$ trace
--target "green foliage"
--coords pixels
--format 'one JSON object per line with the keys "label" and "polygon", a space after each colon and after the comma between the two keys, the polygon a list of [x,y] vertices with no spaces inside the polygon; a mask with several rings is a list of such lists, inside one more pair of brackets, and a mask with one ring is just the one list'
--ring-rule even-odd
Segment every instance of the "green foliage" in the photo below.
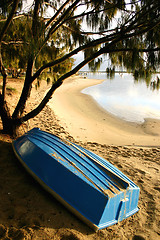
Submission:
{"label": "green foliage", "polygon": [[[151,49],[159,47],[160,30],[158,25],[150,30],[143,34],[143,30],[155,19],[155,12],[149,9],[159,4],[158,1],[153,1],[152,4],[149,0],[139,1],[122,1],[115,0],[109,1],[103,0],[97,1],[95,0],[90,2],[86,1],[86,8],[75,18],[76,13],[75,12],[76,7],[69,8],[74,1],[65,6],[60,15],[57,15],[49,28],[46,28],[46,20],[43,19],[50,5],[55,15],[64,1],[45,1],[41,0],[39,13],[36,19],[36,23],[33,29],[33,9],[30,10],[29,14],[12,22],[4,39],[3,40],[2,56],[3,56],[5,66],[11,68],[18,68],[25,69],[27,66],[28,60],[31,56],[34,60],[34,68],[38,69],[42,66],[58,58],[65,56],[65,54],[80,46],[91,43],[91,47],[84,48],[84,58],[86,59],[94,54],[102,48],[110,43],[108,39],[113,35],[114,40],[119,34],[119,40],[114,45],[110,47],[108,53],[104,51],[104,54],[108,54],[113,65],[125,67],[128,71],[136,72],[140,69],[144,70],[149,68],[153,71],[158,68],[160,61],[160,56],[159,52],[150,51],[143,53],[142,49]],[[61,64],[51,67],[50,71],[58,76],[71,70],[73,63],[72,59],[68,59]],[[92,46],[92,42],[97,38],[92,37],[88,34],[83,34],[82,27],[83,22],[87,23],[88,27],[96,32],[103,33],[103,35],[98,35],[99,39],[106,37],[103,43]],[[102,58],[97,58],[97,60],[93,60],[89,62],[89,67],[93,72],[100,68],[102,62]],[[7,0],[10,2],[4,1],[1,2],[0,9],[5,9],[7,14],[9,10],[8,7],[11,0]],[[125,33],[126,29],[132,29],[127,31],[132,34],[135,30],[135,36],[125,37]],[[113,26],[113,21],[118,14],[119,18],[114,28]],[[137,34],[140,28],[142,29],[142,34]],[[52,33],[46,42],[47,36],[50,32]],[[0,22],[0,26],[5,23]],[[77,5],[80,4],[81,0]]]}
{"label": "green foliage", "polygon": [[[31,24],[27,17],[26,17],[15,20],[16,21],[12,22],[8,30],[8,34],[6,34],[4,40],[3,38],[2,46],[3,46],[2,50],[2,54],[4,61],[5,66],[8,68],[24,68],[26,67],[27,59],[28,56],[27,53],[29,50],[29,35]],[[25,48],[25,52],[24,50]]]}
{"label": "green foliage", "polygon": [[[22,17],[12,22],[8,30],[8,34],[5,37],[3,43],[2,54],[4,61],[5,67],[9,69],[26,69],[28,60],[30,54],[36,56],[35,61],[35,66],[34,64],[35,70],[39,68],[44,64],[57,58],[57,56],[63,56],[65,52],[63,48],[58,47],[54,46],[57,45],[54,40],[57,38],[58,33],[52,36],[52,41],[47,44],[45,44],[41,50],[41,46],[43,43],[45,35],[41,37],[38,42],[32,41],[31,34],[32,23],[30,17]],[[73,59],[68,59],[62,64],[60,64],[53,69],[52,68],[52,72],[57,71],[60,73],[64,73],[71,69],[73,64]],[[44,21],[39,24],[39,34],[44,31]]]}
{"label": "green foliage", "polygon": [[99,70],[102,62],[104,60],[101,58],[97,58],[99,59],[95,59],[90,62],[89,61],[89,65],[88,63],[90,69],[91,69],[92,72],[95,72]]}
{"label": "green foliage", "polygon": [[87,15],[85,19],[88,25],[88,26],[92,28],[92,30],[97,30],[101,31],[108,28],[110,26],[112,19],[116,14],[118,9],[120,8],[124,8],[124,1],[119,1],[113,0],[115,1],[107,1],[103,0],[95,1],[97,0],[93,1],[92,1],[91,5],[94,6],[95,11],[91,12],[91,14]]}

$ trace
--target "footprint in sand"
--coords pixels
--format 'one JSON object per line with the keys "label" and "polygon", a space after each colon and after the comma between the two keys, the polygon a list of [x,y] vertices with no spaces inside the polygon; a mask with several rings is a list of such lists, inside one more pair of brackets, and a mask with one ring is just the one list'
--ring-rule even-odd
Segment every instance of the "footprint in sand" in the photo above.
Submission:
{"label": "footprint in sand", "polygon": [[132,240],[145,240],[145,238],[139,235],[135,235]]}

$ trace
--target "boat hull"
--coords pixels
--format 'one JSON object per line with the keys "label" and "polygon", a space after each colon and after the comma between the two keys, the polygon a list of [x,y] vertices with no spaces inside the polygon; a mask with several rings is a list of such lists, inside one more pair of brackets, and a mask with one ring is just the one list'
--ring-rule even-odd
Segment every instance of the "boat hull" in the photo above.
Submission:
{"label": "boat hull", "polygon": [[37,128],[35,128],[13,142],[13,148],[16,155],[25,168],[42,186],[71,211],[86,223],[95,230],[104,228],[114,224],[134,214],[138,209],[139,188],[121,172],[111,164],[104,159],[93,153],[79,146],[68,141],[63,141],[54,135],[44,132]]}

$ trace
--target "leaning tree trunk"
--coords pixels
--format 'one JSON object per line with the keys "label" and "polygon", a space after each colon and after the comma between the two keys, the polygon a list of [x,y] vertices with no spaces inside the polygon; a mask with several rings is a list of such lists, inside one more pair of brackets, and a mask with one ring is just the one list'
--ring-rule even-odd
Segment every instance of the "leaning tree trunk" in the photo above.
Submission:
{"label": "leaning tree trunk", "polygon": [[7,105],[7,103],[5,99],[6,95],[6,90],[7,78],[7,74],[2,61],[1,54],[0,55],[0,71],[3,77],[2,93],[0,93],[0,117],[2,121],[3,128],[3,132],[12,136],[16,136],[17,131],[20,125],[20,121],[17,119],[12,120],[14,119],[13,118],[10,113],[10,111]]}

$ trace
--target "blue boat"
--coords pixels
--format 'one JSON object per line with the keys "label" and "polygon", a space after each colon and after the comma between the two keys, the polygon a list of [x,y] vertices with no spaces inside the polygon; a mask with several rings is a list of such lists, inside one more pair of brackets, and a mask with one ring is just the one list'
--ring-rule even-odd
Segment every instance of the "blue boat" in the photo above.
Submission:
{"label": "blue boat", "polygon": [[13,148],[16,155],[27,171],[50,193],[70,210],[82,220],[95,230],[102,229],[114,224],[115,224],[132,215],[138,211],[139,187],[133,183],[130,179],[110,163],[92,152],[85,149],[80,146],[69,141],[63,140],[52,134],[42,131],[38,128],[34,128],[13,142]]}

